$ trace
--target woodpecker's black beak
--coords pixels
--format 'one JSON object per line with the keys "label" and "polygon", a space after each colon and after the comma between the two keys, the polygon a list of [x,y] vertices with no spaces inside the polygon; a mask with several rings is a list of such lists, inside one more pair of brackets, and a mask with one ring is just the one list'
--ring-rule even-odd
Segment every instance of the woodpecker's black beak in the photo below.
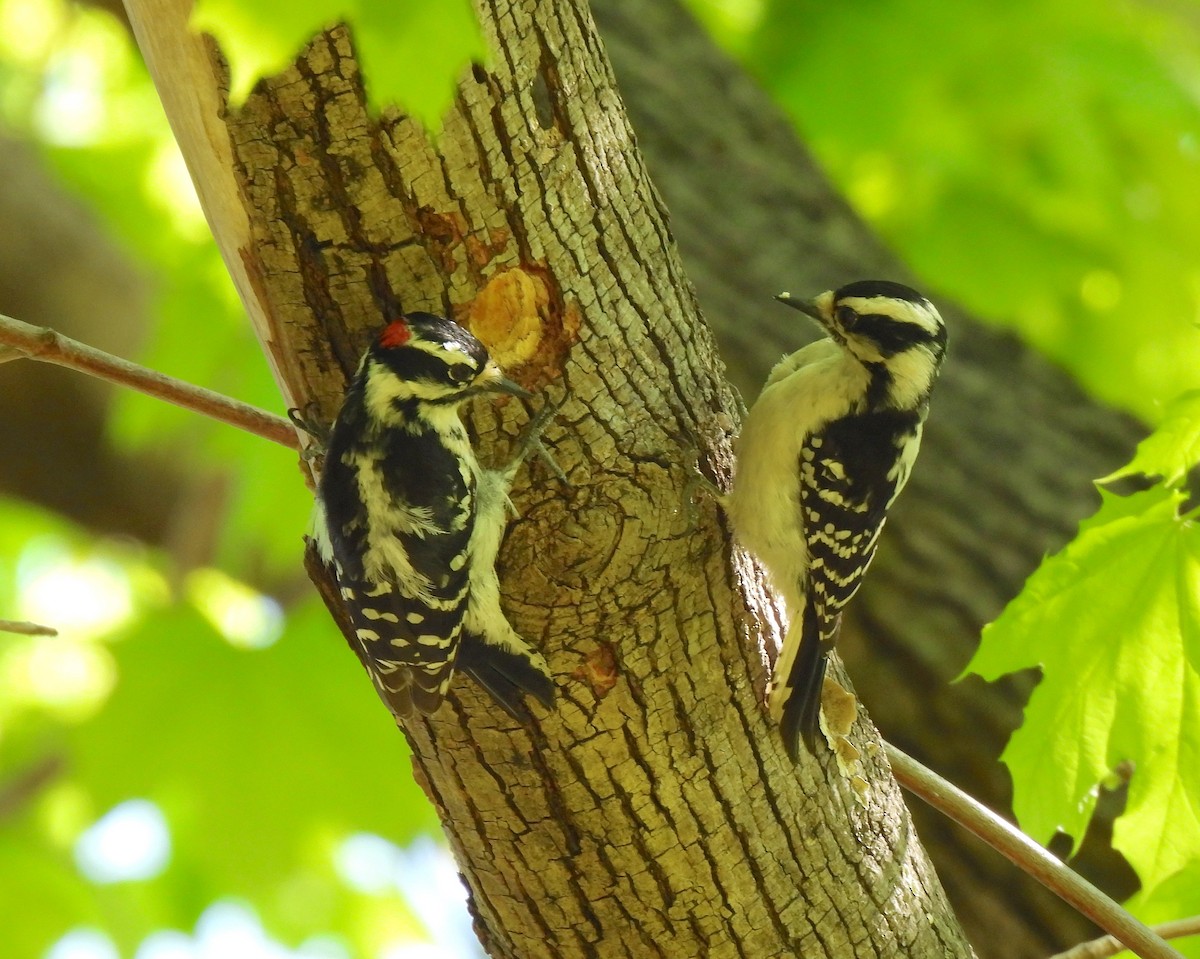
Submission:
{"label": "woodpecker's black beak", "polygon": [[485,366],[477,375],[470,391],[471,393],[494,392],[502,393],[527,399],[534,395],[503,375],[501,369],[494,361],[489,359]]}
{"label": "woodpecker's black beak", "polygon": [[825,324],[824,319],[815,301],[798,298],[787,292],[782,292],[774,298],[781,303],[804,313],[819,322],[823,327]]}
{"label": "woodpecker's black beak", "polygon": [[534,395],[526,390],[515,382],[504,377],[502,377],[486,385],[485,389],[489,391],[503,393],[527,399]]}
{"label": "woodpecker's black beak", "polygon": [[778,301],[803,313],[815,320],[820,327],[835,341],[844,345],[846,341],[846,333],[833,315],[834,296],[832,292],[823,293],[812,299],[803,299],[793,296],[789,293],[785,292],[775,296]]}

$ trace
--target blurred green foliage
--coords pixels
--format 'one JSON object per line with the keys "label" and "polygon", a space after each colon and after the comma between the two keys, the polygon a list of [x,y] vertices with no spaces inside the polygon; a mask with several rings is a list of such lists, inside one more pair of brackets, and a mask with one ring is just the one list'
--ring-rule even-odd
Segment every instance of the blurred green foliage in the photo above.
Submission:
{"label": "blurred green foliage", "polygon": [[[291,943],[335,929],[353,946],[379,945],[380,930],[420,939],[423,934],[397,893],[363,897],[335,869],[342,841],[366,831],[402,844],[437,829],[436,817],[412,777],[404,743],[315,596],[287,611],[285,638],[262,648],[238,648],[209,622],[203,591],[189,590],[190,601],[169,587],[170,566],[138,547],[100,541],[45,514],[0,499],[0,598],[4,609],[68,625],[58,637],[0,636],[0,781],[18,794],[0,808],[5,827],[0,845],[0,896],[8,915],[22,917],[6,934],[6,956],[36,956],[72,925],[89,922],[106,930],[127,956],[156,928],[188,929],[214,900],[234,895],[252,904],[268,928]],[[165,815],[171,830],[171,859],[161,874],[140,882],[89,881],[76,864],[73,847],[85,829],[111,808],[131,798],[151,800]],[[90,629],[87,569],[102,562],[131,600],[115,621]],[[30,607],[42,577],[52,577],[51,593],[71,591],[73,609]],[[44,766],[48,776],[24,797],[20,784]]]}
{"label": "blurred green foliage", "polygon": [[[803,0],[691,0],[717,34],[785,105],[837,183],[910,263],[924,284],[1018,330],[1074,372],[1095,394],[1157,420],[1172,397],[1199,382],[1200,253],[1198,171],[1200,145],[1198,8],[1188,3],[1137,6],[1112,0],[945,4],[892,0],[832,4]],[[51,515],[0,501],[0,614],[23,610],[47,555],[69,571],[102,570],[124,598],[103,628],[79,618],[55,638],[0,636],[0,904],[21,920],[5,927],[5,954],[34,957],[71,925],[91,924],[109,931],[127,954],[152,928],[188,928],[213,899],[237,893],[253,906],[273,932],[294,942],[321,930],[336,930],[357,955],[412,927],[395,895],[363,894],[336,874],[336,848],[351,833],[370,830],[399,843],[437,827],[432,811],[412,782],[402,743],[322,610],[311,600],[287,608],[283,639],[265,648],[240,648],[212,623],[216,586],[178,583],[167,559],[125,544],[99,543]],[[88,201],[155,283],[157,314],[145,364],[281,412],[279,396],[205,226],[151,86],[122,27],[114,19],[55,0],[0,0],[0,124],[38,144],[64,183]],[[464,0],[275,4],[203,0],[196,16],[226,43],[241,92],[324,22],[350,15],[374,103],[396,100],[432,127],[452,94],[452,77],[482,50]],[[223,475],[232,486],[218,562],[229,575],[260,583],[298,578],[299,542],[310,500],[292,454],[135,394],[124,394],[110,423],[114,443],[168,450],[191,470]],[[103,885],[84,878],[71,852],[80,833],[115,804],[136,796],[157,802],[171,825],[171,862],[158,878]],[[1195,862],[1160,876],[1154,899],[1137,903],[1147,919],[1166,919],[1194,909]],[[1120,513],[1097,516],[1092,532],[1160,534],[1144,517]],[[1192,426],[1171,420],[1178,463],[1190,465]],[[1104,748],[1078,767],[1080,785],[1109,762]]]}
{"label": "blurred green foliage", "polygon": [[698,13],[792,115],[809,146],[857,208],[904,257],[930,293],[954,297],[982,317],[1009,324],[1076,375],[1093,394],[1156,421],[1169,400],[1200,383],[1200,190],[1200,8],[1190,2],[1139,4],[1118,0],[1020,0],[1002,5],[979,0],[947,4],[916,0],[689,0]]}

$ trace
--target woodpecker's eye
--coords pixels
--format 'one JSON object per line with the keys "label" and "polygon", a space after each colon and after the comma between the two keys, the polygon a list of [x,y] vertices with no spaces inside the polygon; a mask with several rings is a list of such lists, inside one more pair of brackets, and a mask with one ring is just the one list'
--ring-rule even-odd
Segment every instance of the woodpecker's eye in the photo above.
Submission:
{"label": "woodpecker's eye", "polygon": [[852,329],[858,319],[858,315],[852,307],[846,305],[842,305],[836,308],[836,318],[843,329],[848,330]]}
{"label": "woodpecker's eye", "polygon": [[468,383],[475,376],[475,370],[467,364],[457,364],[449,367],[448,374],[450,380],[458,384]]}

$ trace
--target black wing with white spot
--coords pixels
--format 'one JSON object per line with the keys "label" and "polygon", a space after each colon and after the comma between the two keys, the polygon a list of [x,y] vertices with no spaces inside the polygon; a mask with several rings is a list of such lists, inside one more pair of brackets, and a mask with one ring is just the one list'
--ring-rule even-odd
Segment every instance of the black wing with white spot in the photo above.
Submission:
{"label": "black wing with white spot", "polygon": [[888,509],[907,478],[907,463],[901,454],[921,427],[909,416],[883,410],[839,419],[806,442],[801,455],[801,500],[805,537],[809,552],[809,586],[818,607],[828,617],[839,612],[855,594],[875,551]]}
{"label": "black wing with white spot", "polygon": [[799,463],[801,479],[800,504],[809,558],[802,613],[793,628],[802,629],[800,644],[789,674],[781,726],[792,754],[799,735],[811,744],[816,736],[827,653],[836,641],[842,610],[856,592],[873,557],[889,507],[907,479],[911,458],[901,455],[902,450],[915,450],[912,443],[921,426],[912,416],[889,411],[853,415],[835,421],[805,442]]}
{"label": "black wing with white spot", "polygon": [[470,464],[446,447],[441,437],[414,424],[411,430],[393,430],[382,443],[356,444],[352,431],[343,437],[336,428],[330,442],[322,484],[327,524],[339,585],[376,686],[393,712],[404,717],[415,709],[428,715],[440,705],[452,677],[468,601],[469,579],[467,555],[474,510],[474,477]]}

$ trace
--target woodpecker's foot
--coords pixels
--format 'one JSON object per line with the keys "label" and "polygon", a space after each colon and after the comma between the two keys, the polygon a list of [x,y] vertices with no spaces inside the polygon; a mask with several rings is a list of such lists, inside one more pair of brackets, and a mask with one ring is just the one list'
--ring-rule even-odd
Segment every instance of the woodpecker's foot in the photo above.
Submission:
{"label": "woodpecker's foot", "polygon": [[309,404],[304,413],[296,408],[289,408],[287,412],[288,418],[296,428],[311,437],[312,441],[301,453],[301,457],[306,461],[310,461],[324,455],[330,434],[330,429],[320,425],[310,414],[314,404]]}
{"label": "woodpecker's foot", "polygon": [[722,510],[726,510],[727,494],[720,489],[715,482],[704,473],[701,466],[701,449],[694,448],[689,451],[686,467],[687,477],[681,491],[681,509],[686,515],[689,526],[695,526],[699,519],[697,501],[700,496],[706,496],[714,500]]}
{"label": "woodpecker's foot", "polygon": [[549,423],[566,404],[567,399],[565,395],[559,402],[555,403],[548,398],[542,407],[532,418],[523,431],[517,442],[517,453],[504,471],[511,476],[525,460],[531,451],[535,451],[555,476],[566,486],[571,485],[565,473],[541,440],[541,434]]}

